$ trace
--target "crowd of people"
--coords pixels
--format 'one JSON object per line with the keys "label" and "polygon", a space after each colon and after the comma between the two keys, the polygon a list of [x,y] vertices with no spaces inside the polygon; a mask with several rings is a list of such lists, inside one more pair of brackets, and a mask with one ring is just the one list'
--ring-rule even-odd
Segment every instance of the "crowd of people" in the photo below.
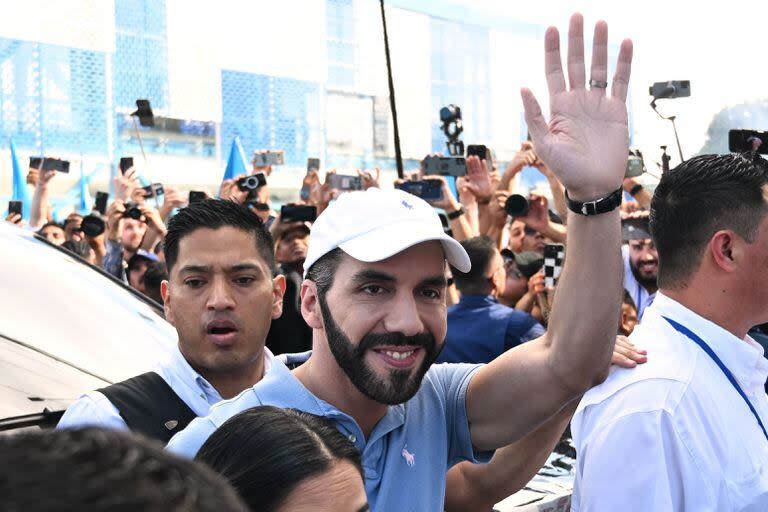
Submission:
{"label": "crowd of people", "polygon": [[[544,41],[551,116],[547,123],[532,92],[523,88],[522,97],[531,138],[503,168],[488,155],[466,157],[466,175],[456,178],[455,195],[446,177],[427,174],[424,165],[390,186],[380,182],[380,172],[357,171],[361,190],[345,191],[330,171],[308,170],[295,205],[312,206],[314,214],[302,221],[271,209],[268,184],[252,189],[238,185],[242,177],[223,181],[217,197],[188,203],[180,190],[165,185],[163,204],[155,208],[131,168],[115,177],[115,196],[103,212],[104,232],[87,232],[83,215],[71,214],[62,226],[50,221],[49,184],[56,171],[28,171],[35,190],[29,224],[15,214],[6,219],[63,247],[163,305],[165,317],[177,330],[179,343],[173,354],[146,373],[83,395],[68,408],[55,431],[0,440],[0,453],[27,453],[63,481],[51,500],[67,502],[65,487],[87,487],[76,503],[108,504],[109,488],[131,496],[126,509],[217,510],[485,510],[523,487],[540,468],[570,423],[578,452],[572,510],[768,510],[768,437],[767,362],[760,345],[768,313],[762,300],[768,244],[767,165],[755,154],[695,157],[663,175],[655,194],[624,174],[628,151],[626,98],[632,57],[631,41],[621,43],[611,90],[607,91],[607,25],[597,23],[589,81],[585,72],[582,17],[574,14],[568,31],[568,88],[562,67],[557,29],[548,29]],[[508,204],[525,166],[538,168],[550,189],[528,194],[526,211],[510,215]],[[32,508],[41,483],[15,476],[0,483],[18,509]],[[441,198],[426,200],[401,190],[402,182],[438,180]],[[108,464],[123,468],[130,458],[146,470],[106,472]],[[150,486],[171,487],[166,503]],[[273,168],[254,166],[253,173],[269,176]],[[153,441],[136,440],[113,430],[127,431]],[[108,458],[97,453],[99,445],[115,450]],[[64,475],[70,464],[91,469]]]}

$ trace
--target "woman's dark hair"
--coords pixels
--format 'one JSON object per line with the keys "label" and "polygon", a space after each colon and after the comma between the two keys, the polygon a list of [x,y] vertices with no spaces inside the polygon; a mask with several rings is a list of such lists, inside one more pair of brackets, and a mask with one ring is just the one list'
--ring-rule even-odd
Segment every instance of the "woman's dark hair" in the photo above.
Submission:
{"label": "woman's dark hair", "polygon": [[196,460],[203,462],[228,479],[239,493],[251,510],[269,512],[277,509],[291,492],[305,480],[324,473],[336,462],[345,460],[353,464],[363,478],[363,472],[359,453],[354,445],[335,428],[329,421],[314,415],[291,409],[282,409],[272,406],[260,406],[242,412],[231,418],[210,436],[196,456]]}
{"label": "woman's dark hair", "polygon": [[703,155],[694,157],[663,174],[652,200],[650,218],[650,228],[659,257],[658,286],[664,288],[681,288],[687,286],[690,278],[698,270],[706,247],[714,234],[720,230],[731,230],[750,243],[754,242],[759,226],[768,211],[768,204],[764,199],[762,187],[768,183],[768,164],[759,155],[752,153],[723,155]]}

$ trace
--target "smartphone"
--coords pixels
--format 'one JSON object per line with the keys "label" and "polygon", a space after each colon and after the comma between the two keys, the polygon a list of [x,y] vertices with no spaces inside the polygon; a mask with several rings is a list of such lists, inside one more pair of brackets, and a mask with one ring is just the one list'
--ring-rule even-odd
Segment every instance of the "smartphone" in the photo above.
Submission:
{"label": "smartphone", "polygon": [[429,156],[424,159],[424,173],[428,175],[436,175],[460,177],[466,175],[466,161],[464,157],[449,157]]}
{"label": "smartphone", "polygon": [[30,157],[29,160],[29,168],[40,169],[42,162],[43,158],[41,157]]}
{"label": "smartphone", "polygon": [[257,173],[247,176],[242,177],[236,181],[240,191],[254,191],[259,188],[264,186],[267,184],[265,172],[257,172]]}
{"label": "smartphone", "polygon": [[150,101],[145,99],[136,99],[137,110],[130,115],[138,115],[140,126],[151,127],[155,126],[154,120],[154,116],[153,112],[151,108]]}
{"label": "smartphone", "polygon": [[119,165],[121,173],[121,174],[125,175],[125,174],[128,170],[129,169],[134,166],[134,161],[133,157],[121,157]]}
{"label": "smartphone", "polygon": [[488,159],[488,148],[484,145],[469,145],[467,148],[467,157],[472,156],[476,156],[482,159]]}
{"label": "smartphone", "polygon": [[330,187],[342,191],[358,191],[363,189],[361,176],[333,174],[328,174],[327,181]]}
{"label": "smartphone", "polygon": [[164,194],[164,189],[162,183],[155,183],[141,188],[144,192],[144,197],[147,198],[159,196]]}
{"label": "smartphone", "polygon": [[562,271],[565,253],[564,245],[560,244],[546,244],[544,248],[544,258],[545,286],[548,288],[554,288],[556,285]]}
{"label": "smartphone", "polygon": [[22,202],[20,201],[15,201],[11,200],[13,201],[9,201],[8,208],[8,212],[9,216],[15,214],[22,215]]}
{"label": "smartphone", "polygon": [[314,222],[317,217],[317,210],[315,206],[303,205],[285,205],[281,207],[280,218],[282,222],[292,222],[299,221]]}
{"label": "smartphone", "polygon": [[688,97],[690,96],[690,81],[686,80],[684,81],[677,81],[657,82],[649,87],[649,94],[656,99]]}
{"label": "smartphone", "polygon": [[307,163],[307,174],[308,174],[313,171],[319,171],[320,167],[320,159],[318,158],[308,158]]}
{"label": "smartphone", "polygon": [[434,179],[429,179],[421,181],[409,181],[401,183],[395,188],[397,188],[428,201],[438,201],[443,199],[442,182]]}
{"label": "smartphone", "polygon": [[761,154],[768,154],[768,132],[764,131],[750,130],[729,130],[729,151],[734,152],[748,152],[755,151]]}
{"label": "smartphone", "polygon": [[47,171],[52,170],[63,173],[69,173],[70,162],[69,161],[52,158],[44,158],[42,162],[42,170]]}
{"label": "smartphone", "polygon": [[102,215],[106,215],[107,206],[109,195],[108,193],[99,191],[96,195],[94,210],[98,212]]}
{"label": "smartphone", "polygon": [[630,178],[637,177],[641,175],[645,172],[645,168],[644,161],[642,155],[639,150],[634,152],[630,151],[625,172],[625,178]]}
{"label": "smartphone", "polygon": [[277,165],[284,165],[284,151],[273,151],[272,150],[265,152],[258,152],[254,153],[253,164],[258,167],[263,167]]}
{"label": "smartphone", "polygon": [[190,204],[201,201],[204,201],[207,197],[206,193],[202,191],[198,191],[192,190],[189,193],[188,203]]}

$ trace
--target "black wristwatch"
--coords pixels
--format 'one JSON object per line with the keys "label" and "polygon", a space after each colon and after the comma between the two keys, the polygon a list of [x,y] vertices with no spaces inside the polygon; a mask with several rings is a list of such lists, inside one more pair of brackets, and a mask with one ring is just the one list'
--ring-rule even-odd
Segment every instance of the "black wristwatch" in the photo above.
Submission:
{"label": "black wristwatch", "polygon": [[643,188],[644,187],[640,184],[636,184],[629,190],[629,194],[633,197],[635,197]]}
{"label": "black wristwatch", "polygon": [[454,220],[458,218],[466,213],[466,211],[463,206],[459,206],[461,207],[457,210],[453,212],[447,213],[446,215],[449,220]]}
{"label": "black wristwatch", "polygon": [[582,202],[576,201],[570,198],[567,189],[565,192],[568,208],[575,213],[586,216],[598,215],[612,211],[621,205],[623,189],[621,187],[607,196],[592,201]]}

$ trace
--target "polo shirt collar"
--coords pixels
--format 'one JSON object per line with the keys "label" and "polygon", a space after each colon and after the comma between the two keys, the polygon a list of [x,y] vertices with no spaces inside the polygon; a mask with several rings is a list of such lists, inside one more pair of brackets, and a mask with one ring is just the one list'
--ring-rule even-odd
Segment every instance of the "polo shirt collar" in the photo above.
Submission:
{"label": "polo shirt collar", "polygon": [[[217,390],[208,381],[192,368],[181,352],[177,343],[172,349],[171,354],[170,367],[176,375],[181,383],[188,386],[194,383],[198,388],[198,390],[204,393],[207,402],[212,405],[221,401],[222,398]],[[266,376],[273,366],[274,356],[269,349],[264,347],[264,375]]]}
{"label": "polo shirt collar", "polygon": [[473,306],[490,305],[497,304],[499,301],[490,295],[462,295],[460,299],[460,304],[465,305]]}
{"label": "polo shirt collar", "polygon": [[[253,387],[253,391],[260,403],[273,405],[279,407],[296,409],[333,420],[346,431],[355,437],[357,446],[363,446],[363,436],[362,431],[353,418],[332,405],[317,397],[308,390],[281,361],[275,359],[272,366],[272,370],[258,383]],[[386,414],[375,426],[366,444],[372,443],[394,430],[405,424],[405,407],[402,403],[394,406],[389,406]]]}
{"label": "polo shirt collar", "polygon": [[[743,340],[738,338],[724,328],[690,310],[678,302],[658,291],[651,308],[661,315],[676,321],[683,325],[702,338],[734,376],[747,394],[754,397],[757,390],[762,390],[768,376],[768,361],[763,356],[763,348],[747,335]],[[685,337],[686,341],[694,342]]]}

